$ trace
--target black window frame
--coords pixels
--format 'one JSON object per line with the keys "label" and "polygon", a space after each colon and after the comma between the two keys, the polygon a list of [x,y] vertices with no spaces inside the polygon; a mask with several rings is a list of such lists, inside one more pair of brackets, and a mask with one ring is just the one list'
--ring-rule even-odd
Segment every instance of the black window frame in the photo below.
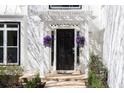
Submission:
{"label": "black window frame", "polygon": [[49,5],[49,9],[52,10],[75,10],[80,9],[78,10],[82,9],[82,5]]}

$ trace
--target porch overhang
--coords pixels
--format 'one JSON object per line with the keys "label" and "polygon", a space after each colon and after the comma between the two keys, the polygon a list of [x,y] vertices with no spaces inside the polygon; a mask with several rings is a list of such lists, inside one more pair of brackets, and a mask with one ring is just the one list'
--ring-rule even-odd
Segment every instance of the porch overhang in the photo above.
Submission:
{"label": "porch overhang", "polygon": [[87,22],[88,20],[88,18],[94,19],[93,15],[92,17],[92,12],[90,11],[43,11],[45,12],[40,12],[42,13],[38,16],[41,18],[41,21],[48,22],[57,22],[55,21],[59,22],[63,22],[61,21],[68,22],[85,22],[83,21]]}
{"label": "porch overhang", "polygon": [[82,25],[87,24],[90,29],[89,31],[91,32],[94,31],[98,31],[102,30],[100,28],[96,23],[97,22],[93,20],[97,18],[94,16],[93,17],[92,11],[63,11],[57,10],[59,11],[44,11],[44,12],[42,11],[39,15],[39,16],[41,19],[41,21],[47,23],[45,24],[60,25],[70,25],[70,26],[82,24]]}

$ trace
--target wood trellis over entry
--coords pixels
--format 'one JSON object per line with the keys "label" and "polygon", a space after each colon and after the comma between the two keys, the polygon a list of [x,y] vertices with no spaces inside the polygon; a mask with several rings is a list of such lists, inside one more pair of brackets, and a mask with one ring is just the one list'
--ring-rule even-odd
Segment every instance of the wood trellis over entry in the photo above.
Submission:
{"label": "wood trellis over entry", "polygon": [[[47,11],[45,12],[41,12],[41,14],[39,14],[40,19],[41,17],[41,22],[45,23],[44,24],[44,35],[51,34],[51,31],[55,31],[55,35],[56,33],[56,29],[68,29],[66,28],[70,29],[74,29],[75,31],[75,35],[76,37],[76,32],[79,31],[80,31],[83,36],[84,36],[86,40],[85,45],[84,47],[80,49],[80,55],[79,60],[80,58],[80,65],[78,66],[76,65],[76,61],[75,63],[75,67],[74,71],[79,70],[83,73],[85,73],[87,75],[88,70],[87,63],[88,65],[89,55],[89,37],[88,32],[89,28],[88,25],[91,24],[92,26],[94,17],[92,16],[92,12],[90,11]],[[49,65],[50,66],[49,69],[50,72],[56,72],[56,59],[54,55],[54,61],[53,66]],[[47,52],[48,55],[49,53],[49,58],[48,58],[45,60],[51,62],[51,56],[50,52],[51,54],[51,50],[49,47],[49,49],[44,48],[45,52]],[[55,38],[55,42],[54,51],[55,55],[56,55],[56,36]],[[76,53],[75,54],[75,61],[76,59]],[[76,41],[74,42],[76,43]],[[74,45],[76,46],[76,44]],[[76,48],[75,49],[76,52]]]}

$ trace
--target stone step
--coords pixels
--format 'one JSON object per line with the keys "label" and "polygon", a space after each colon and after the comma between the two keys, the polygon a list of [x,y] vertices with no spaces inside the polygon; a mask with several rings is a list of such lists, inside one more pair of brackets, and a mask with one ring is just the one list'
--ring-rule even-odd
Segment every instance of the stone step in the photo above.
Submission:
{"label": "stone step", "polygon": [[86,88],[86,86],[52,86],[50,87],[45,87],[48,88]]}
{"label": "stone step", "polygon": [[82,85],[80,86],[85,85],[85,82],[75,81],[62,81],[56,82],[58,81],[54,82],[56,81],[49,81],[45,84],[47,85],[51,85],[50,86],[55,84],[56,85]]}
{"label": "stone step", "polygon": [[86,76],[83,74],[48,74],[44,76],[49,77],[53,77],[66,76]]}
{"label": "stone step", "polygon": [[85,84],[85,82],[81,81],[83,82],[77,81],[58,81],[60,82],[54,81],[48,81],[48,83],[47,81],[45,86],[46,88],[49,87],[47,88],[52,87],[61,87],[65,88],[66,87],[71,87],[69,88],[74,87],[86,87]]}
{"label": "stone step", "polygon": [[59,81],[63,80],[67,81],[72,80],[85,80],[84,75],[61,75],[57,74],[59,75],[47,76],[44,78],[48,81],[49,80],[54,80],[58,81],[61,80]]}
{"label": "stone step", "polygon": [[48,74],[47,76],[46,74],[45,81],[46,79],[46,83],[45,87],[48,88],[86,88],[85,81],[86,80],[85,75],[79,74]]}

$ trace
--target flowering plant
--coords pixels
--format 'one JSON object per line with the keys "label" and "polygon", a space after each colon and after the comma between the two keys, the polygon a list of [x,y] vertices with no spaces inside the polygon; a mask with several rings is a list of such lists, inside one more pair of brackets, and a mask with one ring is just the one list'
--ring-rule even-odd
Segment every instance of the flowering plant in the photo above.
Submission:
{"label": "flowering plant", "polygon": [[79,47],[83,47],[85,42],[85,40],[84,36],[82,36],[78,35],[76,39],[77,44]]}
{"label": "flowering plant", "polygon": [[52,41],[53,38],[50,36],[48,35],[43,38],[44,41],[43,42],[45,47],[51,47]]}

